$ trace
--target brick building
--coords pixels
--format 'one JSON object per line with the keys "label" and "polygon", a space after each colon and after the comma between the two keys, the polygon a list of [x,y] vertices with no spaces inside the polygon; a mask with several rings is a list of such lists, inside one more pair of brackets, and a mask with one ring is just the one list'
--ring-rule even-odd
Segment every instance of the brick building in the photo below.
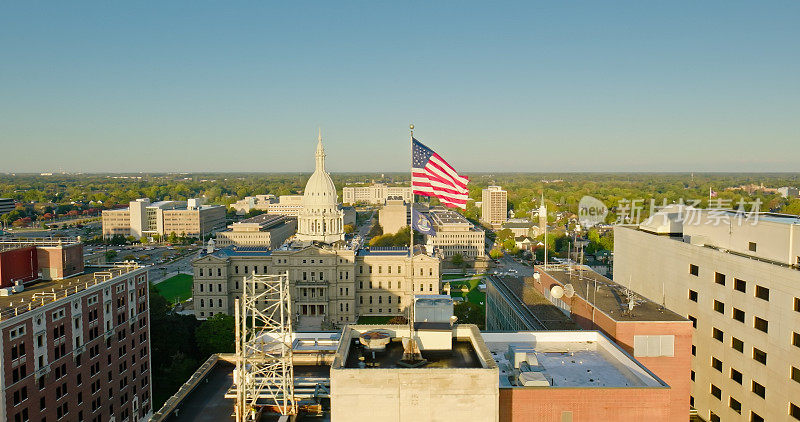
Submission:
{"label": "brick building", "polygon": [[68,239],[6,239],[0,238],[0,288],[12,287],[17,282],[24,284],[38,279],[47,280],[56,280],[82,273],[84,269],[83,254],[83,245],[79,241]]}
{"label": "brick building", "polygon": [[25,286],[25,290],[0,297],[0,343],[2,366],[0,374],[0,419],[10,421],[145,421],[152,415],[147,270],[134,265],[109,268],[105,271],[69,278],[58,282],[42,281]]}
{"label": "brick building", "polygon": [[[573,268],[548,266],[547,271],[540,266],[535,268],[539,279],[534,278],[533,286],[563,311],[584,330],[599,330],[670,386],[670,416],[662,420],[686,420],[690,412],[692,324],[689,320],[633,292],[586,267],[582,270]],[[572,289],[575,293],[555,298],[551,292],[555,285],[565,290]],[[629,310],[629,302],[633,300],[633,310]]]}

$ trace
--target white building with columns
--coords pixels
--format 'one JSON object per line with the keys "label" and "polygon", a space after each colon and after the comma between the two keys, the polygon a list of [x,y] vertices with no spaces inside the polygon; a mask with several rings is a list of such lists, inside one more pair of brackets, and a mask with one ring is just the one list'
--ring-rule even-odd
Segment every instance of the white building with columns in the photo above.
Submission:
{"label": "white building with columns", "polygon": [[318,141],[315,157],[316,164],[314,172],[307,182],[302,200],[302,208],[298,214],[298,225],[296,239],[300,241],[315,241],[327,243],[333,243],[344,239],[344,213],[339,206],[336,188],[330,176],[325,170],[325,153],[320,134]]}

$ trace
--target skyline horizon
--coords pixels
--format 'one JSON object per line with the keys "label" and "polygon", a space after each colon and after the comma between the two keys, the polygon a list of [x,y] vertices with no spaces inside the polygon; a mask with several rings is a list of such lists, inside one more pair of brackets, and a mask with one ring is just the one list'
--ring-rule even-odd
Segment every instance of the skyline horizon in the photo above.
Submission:
{"label": "skyline horizon", "polygon": [[322,128],[332,171],[346,171],[355,164],[365,171],[405,171],[410,155],[408,124],[415,123],[417,136],[461,171],[622,172],[628,171],[707,172],[793,172],[799,169],[790,154],[800,135],[800,56],[791,52],[800,34],[800,2],[779,1],[764,5],[720,1],[644,4],[631,0],[619,0],[611,4],[554,4],[529,2],[437,4],[374,4],[367,8],[348,4],[248,4],[240,7],[179,2],[150,5],[94,2],[49,4],[9,3],[0,5],[0,44],[6,59],[0,71],[5,101],[0,101],[0,170],[11,172],[117,172],[290,171],[311,165],[318,127]]}

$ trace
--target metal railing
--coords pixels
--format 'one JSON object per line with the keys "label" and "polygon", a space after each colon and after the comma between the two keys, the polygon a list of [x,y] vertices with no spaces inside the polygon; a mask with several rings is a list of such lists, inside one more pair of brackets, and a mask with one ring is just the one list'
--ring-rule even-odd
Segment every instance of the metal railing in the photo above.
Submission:
{"label": "metal railing", "polygon": [[[66,279],[56,287],[55,285],[49,290],[44,290],[34,293],[29,300],[21,297],[14,301],[14,295],[8,296],[10,300],[8,306],[5,306],[0,312],[0,321],[14,317],[37,308],[68,297],[84,290],[143,267],[134,262],[125,261],[117,264],[107,270],[93,273],[92,279],[84,278],[70,282],[70,279]],[[15,301],[19,301],[18,305],[14,306]]]}

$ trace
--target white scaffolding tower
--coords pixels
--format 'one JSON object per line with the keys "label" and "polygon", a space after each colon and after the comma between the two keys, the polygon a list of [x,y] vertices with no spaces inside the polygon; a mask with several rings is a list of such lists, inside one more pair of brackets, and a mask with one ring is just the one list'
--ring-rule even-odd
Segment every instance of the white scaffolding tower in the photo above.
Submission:
{"label": "white scaffolding tower", "polygon": [[292,355],[292,326],[290,308],[291,300],[287,273],[276,275],[251,275],[243,280],[244,286],[242,300],[237,299],[235,305],[236,331],[236,405],[235,410],[237,422],[255,421],[263,408],[269,408],[284,415],[297,414],[297,405],[294,394]]}

